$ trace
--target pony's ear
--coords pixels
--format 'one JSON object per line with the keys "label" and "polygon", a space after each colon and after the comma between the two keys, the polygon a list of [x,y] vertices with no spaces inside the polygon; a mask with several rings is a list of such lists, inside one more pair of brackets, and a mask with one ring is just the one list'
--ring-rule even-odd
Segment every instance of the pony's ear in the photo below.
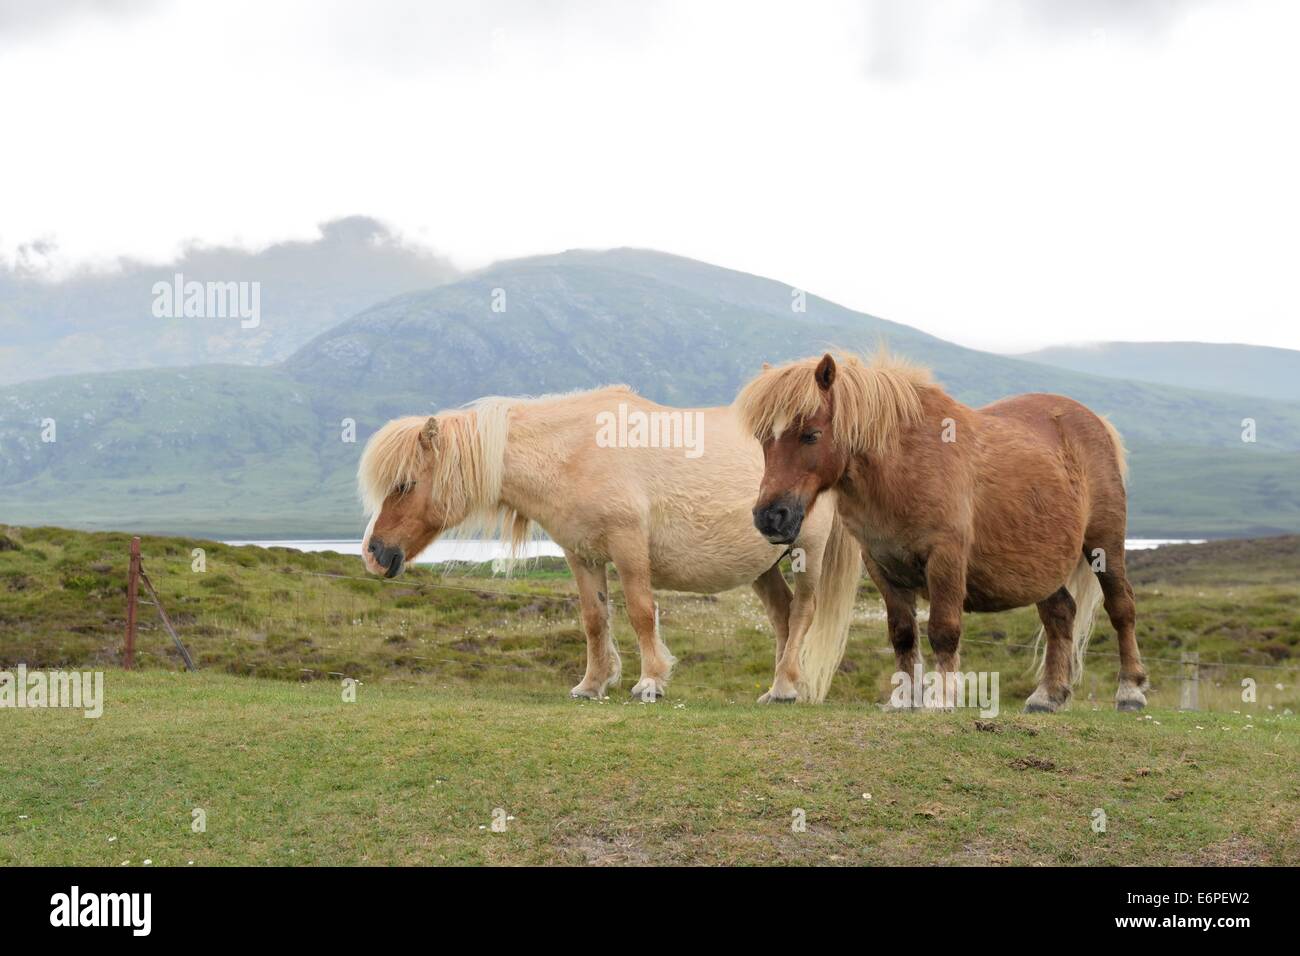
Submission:
{"label": "pony's ear", "polygon": [[773,367],[770,363],[766,361],[762,363],[762,371],[766,371],[771,369]]}
{"label": "pony's ear", "polygon": [[824,391],[829,391],[835,380],[837,369],[836,363],[831,355],[826,353],[815,369],[815,378],[820,389]]}
{"label": "pony's ear", "polygon": [[439,431],[439,425],[436,417],[430,416],[424,425],[421,432],[420,439],[421,443],[427,451],[432,451],[437,446]]}

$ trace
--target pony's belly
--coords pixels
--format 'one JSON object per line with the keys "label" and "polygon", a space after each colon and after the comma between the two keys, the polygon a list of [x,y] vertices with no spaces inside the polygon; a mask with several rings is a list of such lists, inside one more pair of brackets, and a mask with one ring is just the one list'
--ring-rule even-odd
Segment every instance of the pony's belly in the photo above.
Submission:
{"label": "pony's belly", "polygon": [[[970,612],[999,612],[1033,605],[1051,595],[1062,585],[1073,566],[1072,560],[1063,557],[1059,562],[1034,560],[1031,554],[1028,561],[1008,557],[991,568],[984,564],[969,564],[967,570],[963,610]],[[905,590],[915,590],[929,600],[925,561],[919,556],[899,546],[878,540],[871,540],[866,550],[890,585]]]}
{"label": "pony's belly", "polygon": [[1063,586],[1077,561],[1067,554],[1047,554],[1037,560],[1019,561],[1006,560],[997,564],[995,572],[985,565],[976,565],[968,568],[966,593],[964,610],[976,612],[996,612],[1034,605],[1050,596]]}
{"label": "pony's belly", "polygon": [[968,587],[967,592],[963,605],[963,610],[967,612],[986,613],[999,612],[1024,607],[1037,601],[1024,601],[1003,596],[990,594]]}
{"label": "pony's belly", "polygon": [[751,583],[775,563],[785,549],[770,545],[755,534],[756,541],[748,546],[735,543],[722,547],[715,546],[720,542],[698,539],[683,547],[652,547],[651,558],[652,588],[700,593],[716,593]]}

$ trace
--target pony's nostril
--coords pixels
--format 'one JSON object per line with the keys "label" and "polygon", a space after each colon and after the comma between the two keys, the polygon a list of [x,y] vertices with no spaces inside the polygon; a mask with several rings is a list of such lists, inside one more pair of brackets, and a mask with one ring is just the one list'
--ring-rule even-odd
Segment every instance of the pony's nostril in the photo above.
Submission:
{"label": "pony's nostril", "polygon": [[369,545],[368,549],[370,553],[377,555],[379,554],[380,547],[377,541],[372,540]]}
{"label": "pony's nostril", "polygon": [[802,520],[802,508],[788,504],[773,502],[762,508],[754,508],[754,523],[759,532],[773,541],[780,539],[788,541],[793,538]]}
{"label": "pony's nostril", "polygon": [[389,578],[393,578],[400,574],[404,566],[404,556],[400,550],[394,550],[387,565],[385,577]]}

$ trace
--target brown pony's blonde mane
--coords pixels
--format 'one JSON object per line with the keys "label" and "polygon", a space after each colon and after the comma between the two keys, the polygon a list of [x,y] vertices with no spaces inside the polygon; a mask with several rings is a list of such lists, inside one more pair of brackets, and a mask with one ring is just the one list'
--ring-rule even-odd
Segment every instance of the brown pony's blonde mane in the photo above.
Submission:
{"label": "brown pony's blonde mane", "polygon": [[[929,370],[879,350],[866,361],[854,354],[839,352],[834,355],[838,371],[831,388],[835,411],[831,428],[835,443],[853,454],[879,454],[889,448],[901,427],[920,420],[922,413],[920,389],[934,384]],[[813,374],[822,357],[815,356],[764,370],[741,390],[734,403],[744,427],[760,441],[779,436],[786,428],[817,413],[821,404],[821,391]]]}

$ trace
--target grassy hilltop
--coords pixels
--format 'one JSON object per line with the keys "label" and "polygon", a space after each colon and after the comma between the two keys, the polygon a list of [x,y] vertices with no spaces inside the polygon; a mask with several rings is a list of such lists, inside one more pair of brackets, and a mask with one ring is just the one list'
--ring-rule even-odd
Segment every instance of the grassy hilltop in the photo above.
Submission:
{"label": "grassy hilltop", "polygon": [[[878,596],[864,581],[849,650],[826,706],[760,707],[752,702],[771,678],[771,637],[757,601],[744,589],[715,597],[660,593],[664,636],[680,660],[666,700],[651,706],[625,698],[637,667],[634,641],[621,610],[614,621],[627,677],[606,702],[570,702],[566,691],[581,675],[584,644],[571,580],[559,562],[541,560],[514,578],[491,577],[489,568],[414,569],[393,582],[363,576],[358,558],[171,538],[144,538],[144,564],[201,670],[185,674],[151,607],[142,606],[137,673],[119,670],[127,535],[0,527],[0,666],[106,669],[105,715],[96,721],[66,710],[0,710],[0,764],[22,770],[0,777],[0,862],[156,865],[286,863],[668,863],[1223,864],[1300,862],[1296,659],[1300,638],[1300,540],[1288,538],[1224,542],[1130,554],[1142,644],[1155,684],[1146,715],[1114,713],[1114,638],[1103,626],[1094,642],[1087,677],[1068,713],[1022,716],[1035,620],[1032,611],[968,617],[963,667],[1001,673],[1001,714],[987,721],[970,709],[946,714],[881,712],[892,669]],[[1178,714],[1178,653],[1200,652],[1202,712]],[[356,703],[343,701],[342,676],[358,678]],[[1258,683],[1258,701],[1241,702],[1242,677]],[[191,571],[193,548],[205,548],[206,571]],[[196,807],[207,814],[206,833],[190,829]],[[490,829],[498,807],[509,817],[505,833]],[[1092,829],[1098,808],[1107,816],[1106,833]],[[805,831],[791,831],[796,811],[804,811]]]}

